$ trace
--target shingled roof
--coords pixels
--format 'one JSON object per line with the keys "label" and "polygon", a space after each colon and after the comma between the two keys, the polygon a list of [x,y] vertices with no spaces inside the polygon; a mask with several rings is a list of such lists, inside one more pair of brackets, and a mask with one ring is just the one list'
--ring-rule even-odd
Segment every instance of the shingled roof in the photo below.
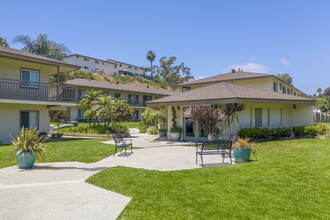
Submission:
{"label": "shingled roof", "polygon": [[132,92],[150,94],[161,95],[165,95],[167,96],[177,94],[177,92],[172,91],[164,89],[150,87],[125,84],[107,82],[103,81],[90,80],[86,79],[74,79],[66,82],[65,84],[68,85],[77,87],[94,88],[110,90],[121,91]]}
{"label": "shingled roof", "polygon": [[260,78],[273,77],[273,75],[265,74],[261,73],[245,72],[233,72],[235,73],[229,72],[231,73],[227,73],[214,76],[188,82],[183,83],[178,85],[179,86],[185,86],[194,85],[211,83],[229,81],[240,80],[247,79]]}
{"label": "shingled roof", "polygon": [[67,67],[73,69],[80,69],[81,67],[76,65],[70,64],[66,62],[57,60],[47,57],[31,53],[27,52],[27,51],[10,48],[8,47],[0,46],[0,56],[12,58],[40,63],[52,65],[61,66]]}
{"label": "shingled roof", "polygon": [[237,102],[248,103],[262,103],[287,104],[291,103],[296,104],[313,104],[316,102],[313,99],[300,96],[296,96],[255,88],[233,84],[229,83],[222,82],[215,84],[188,91],[178,94],[147,102],[147,106],[154,107],[176,105],[204,104],[212,104],[233,103]]}

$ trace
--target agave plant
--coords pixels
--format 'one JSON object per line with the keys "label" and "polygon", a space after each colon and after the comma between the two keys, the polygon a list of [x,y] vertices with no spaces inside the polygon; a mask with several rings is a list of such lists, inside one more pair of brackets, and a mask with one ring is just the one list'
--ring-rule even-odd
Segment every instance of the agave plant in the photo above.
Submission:
{"label": "agave plant", "polygon": [[[37,158],[40,159],[44,159],[45,147],[43,144],[44,141],[43,136],[41,136],[39,131],[36,131],[36,128],[26,129],[25,130],[23,126],[20,130],[19,134],[15,139],[13,136],[11,141],[12,143],[11,145],[16,147],[15,151],[18,156],[21,152],[26,153],[36,153]],[[19,155],[23,157],[23,154]]]}
{"label": "agave plant", "polygon": [[227,124],[230,131],[230,135],[232,132],[232,126],[235,121],[236,120],[239,124],[239,118],[237,114],[239,112],[245,109],[245,107],[243,103],[231,103],[227,104],[220,106],[221,110],[224,115],[224,122]]}
{"label": "agave plant", "polygon": [[224,117],[224,113],[218,109],[212,106],[207,107],[203,108],[202,127],[206,132],[207,130],[209,134],[213,134],[216,133],[218,127],[220,122],[222,121]]}

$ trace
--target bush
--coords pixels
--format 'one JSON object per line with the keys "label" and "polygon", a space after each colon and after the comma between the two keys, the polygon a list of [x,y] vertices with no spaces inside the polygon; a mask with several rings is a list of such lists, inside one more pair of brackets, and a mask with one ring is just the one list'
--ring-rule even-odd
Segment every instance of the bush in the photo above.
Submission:
{"label": "bush", "polygon": [[267,139],[272,140],[290,137],[291,133],[291,128],[260,128],[256,127],[254,128],[241,128],[239,132],[238,131],[238,136],[241,138],[246,138],[246,137],[254,139]]}
{"label": "bush", "polygon": [[292,130],[295,136],[296,137],[300,137],[304,136],[304,126],[300,126],[296,127],[293,127]]}
{"label": "bush", "polygon": [[149,126],[143,122],[139,122],[138,127],[140,133],[146,133]]}
{"label": "bush", "polygon": [[317,131],[317,127],[311,126],[307,127],[304,127],[304,135],[311,135],[313,137],[317,136],[318,132]]}
{"label": "bush", "polygon": [[[99,126],[97,125],[89,127],[88,125],[84,125],[86,126],[71,127],[67,127],[58,129],[57,131],[72,133],[79,133],[98,134],[115,134],[116,132],[116,131],[113,125],[109,125],[111,126],[107,128],[102,127],[104,126]],[[123,134],[128,132],[128,130],[127,126],[123,125],[121,125],[120,133]]]}
{"label": "bush", "polygon": [[326,123],[316,123],[315,126],[316,124],[317,134],[320,135],[326,135],[327,131],[330,130],[327,125]]}
{"label": "bush", "polygon": [[151,127],[147,128],[147,133],[154,134],[158,134],[158,127],[156,126],[149,126]]}

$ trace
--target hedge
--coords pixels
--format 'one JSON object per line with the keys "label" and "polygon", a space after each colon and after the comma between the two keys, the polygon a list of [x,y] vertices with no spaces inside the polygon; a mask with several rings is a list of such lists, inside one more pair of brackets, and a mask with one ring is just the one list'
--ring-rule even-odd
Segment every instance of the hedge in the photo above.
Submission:
{"label": "hedge", "polygon": [[267,139],[271,140],[282,139],[287,138],[291,136],[291,131],[294,133],[295,137],[301,137],[306,135],[310,135],[314,137],[318,134],[317,129],[315,126],[311,127],[305,126],[297,126],[299,127],[285,128],[241,128],[239,132],[238,133],[239,138],[243,138],[247,137],[253,139]]}

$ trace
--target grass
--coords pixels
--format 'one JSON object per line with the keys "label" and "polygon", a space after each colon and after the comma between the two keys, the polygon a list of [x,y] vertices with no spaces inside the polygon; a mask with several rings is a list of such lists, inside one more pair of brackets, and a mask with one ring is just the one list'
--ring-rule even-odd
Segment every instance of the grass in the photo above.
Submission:
{"label": "grass", "polygon": [[[310,139],[295,140],[266,142],[255,144],[260,161],[221,167],[211,167],[199,169],[167,172],[121,167],[109,168],[89,178],[86,182],[132,197],[131,201],[119,218],[124,219],[251,219],[330,219],[329,209],[330,197],[329,191],[330,149],[330,140]],[[194,155],[191,156],[194,161]]]}
{"label": "grass", "polygon": [[[110,139],[71,139],[63,139],[63,141],[52,142],[44,143],[47,147],[47,153],[45,156],[45,161],[36,161],[39,162],[53,162],[72,161],[76,161],[88,163],[96,162],[113,154],[115,147],[114,145],[104,144],[100,143],[106,141]],[[11,166],[17,164],[14,151],[14,147],[9,145],[0,146],[0,168]]]}

